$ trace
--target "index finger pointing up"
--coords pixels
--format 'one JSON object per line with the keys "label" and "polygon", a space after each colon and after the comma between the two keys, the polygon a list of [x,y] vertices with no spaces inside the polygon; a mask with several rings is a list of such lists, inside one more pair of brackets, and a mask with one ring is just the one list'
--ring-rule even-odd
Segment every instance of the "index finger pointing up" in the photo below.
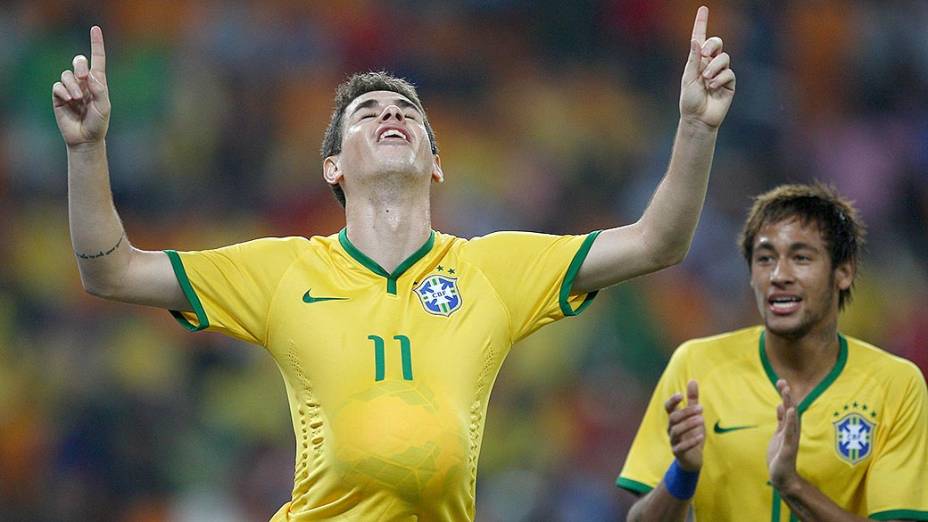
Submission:
{"label": "index finger pointing up", "polygon": [[694,380],[688,381],[687,390],[687,406],[694,405],[698,404],[698,383]]}
{"label": "index finger pointing up", "polygon": [[693,28],[692,39],[697,41],[701,46],[706,40],[708,15],[708,9],[705,5],[698,8]]}
{"label": "index finger pointing up", "polygon": [[98,26],[93,26],[90,33],[91,47],[91,59],[90,68],[91,72],[96,72],[105,73],[105,61],[106,63],[104,44],[102,29]]}

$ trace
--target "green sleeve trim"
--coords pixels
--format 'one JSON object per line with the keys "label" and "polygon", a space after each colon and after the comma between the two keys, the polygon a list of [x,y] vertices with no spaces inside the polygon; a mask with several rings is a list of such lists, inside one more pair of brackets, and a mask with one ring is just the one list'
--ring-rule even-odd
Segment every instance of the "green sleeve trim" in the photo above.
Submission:
{"label": "green sleeve trim", "polygon": [[561,286],[559,296],[559,302],[561,310],[565,317],[577,316],[589,306],[599,291],[594,291],[587,294],[583,302],[578,306],[576,310],[572,309],[569,302],[569,298],[574,281],[597,236],[601,233],[601,229],[588,234],[575,255],[569,266],[566,274]]}
{"label": "green sleeve trim", "polygon": [[193,332],[204,330],[209,326],[208,318],[196,293],[190,283],[184,267],[179,255],[175,250],[164,250],[170,261],[176,277],[185,296],[195,312],[199,325],[195,325],[190,322],[178,311],[170,310],[171,315],[186,329]]}
{"label": "green sleeve trim", "polygon": [[908,510],[904,509],[902,510],[891,510],[870,514],[868,518],[876,520],[903,520],[928,521],[928,511]]}
{"label": "green sleeve trim", "polygon": [[625,489],[635,493],[643,495],[648,493],[654,488],[644,483],[619,476],[615,483],[617,487]]}

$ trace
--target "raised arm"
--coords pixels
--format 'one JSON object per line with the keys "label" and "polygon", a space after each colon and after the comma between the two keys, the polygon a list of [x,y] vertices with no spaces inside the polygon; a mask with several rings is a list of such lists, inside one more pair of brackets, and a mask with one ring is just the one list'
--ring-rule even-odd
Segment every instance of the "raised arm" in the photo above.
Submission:
{"label": "raised arm", "polygon": [[91,60],[89,65],[86,57],[80,54],[73,59],[73,70],[65,70],[52,89],[53,108],[59,129],[67,146],[68,156],[68,191],[70,234],[83,285],[89,293],[110,299],[178,310],[190,309],[173,272],[169,259],[164,253],[138,250],[131,245],[114,206],[110,189],[105,140],[111,109],[105,71],[105,52],[102,30],[95,25],[91,30]]}
{"label": "raised arm", "polygon": [[729,109],[735,88],[735,74],[730,68],[730,56],[723,51],[723,42],[719,37],[706,38],[708,8],[700,7],[697,13],[690,43],[690,50],[681,81],[680,118],[668,170],[639,221],[633,224],[604,231],[596,239],[575,280],[573,292],[586,292],[600,289],[633,277],[651,272],[681,262],[689,249],[705,197],[718,129]]}

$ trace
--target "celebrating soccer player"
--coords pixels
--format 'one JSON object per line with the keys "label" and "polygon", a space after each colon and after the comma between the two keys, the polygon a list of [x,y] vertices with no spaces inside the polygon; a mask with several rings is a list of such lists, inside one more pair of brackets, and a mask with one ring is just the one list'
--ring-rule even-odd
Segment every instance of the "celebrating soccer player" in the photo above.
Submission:
{"label": "celebrating soccer player", "polygon": [[278,364],[286,385],[297,449],[293,494],[273,520],[473,520],[476,472],[488,398],[497,372],[511,345],[547,323],[580,313],[601,288],[680,262],[687,252],[704,199],[717,133],[734,95],[735,79],[720,38],[706,38],[708,9],[698,9],[682,79],[679,123],[668,171],[638,223],[575,237],[505,232],[466,241],[431,229],[430,185],[444,179],[435,135],[414,86],[384,73],[357,74],[337,88],[334,111],[323,143],[323,173],[345,209],[346,227],[329,237],[266,238],[205,252],[143,251],[132,246],[115,210],[109,188],[105,138],[110,112],[102,29],[91,28],[91,61],[79,55],[52,90],[56,118],[68,150],[70,232],[85,289],[101,297],[168,309],[187,329],[218,331],[265,347]]}
{"label": "celebrating soccer player", "polygon": [[923,376],[914,364],[837,331],[838,312],[850,302],[863,239],[863,227],[854,208],[831,188],[819,185],[783,185],[756,198],[743,229],[739,244],[750,269],[750,280],[764,325],[685,343],[677,349],[659,382],[616,485],[643,495],[631,509],[629,521],[683,521],[691,504],[697,520],[720,521],[768,520],[785,521],[928,520],[928,394]]}

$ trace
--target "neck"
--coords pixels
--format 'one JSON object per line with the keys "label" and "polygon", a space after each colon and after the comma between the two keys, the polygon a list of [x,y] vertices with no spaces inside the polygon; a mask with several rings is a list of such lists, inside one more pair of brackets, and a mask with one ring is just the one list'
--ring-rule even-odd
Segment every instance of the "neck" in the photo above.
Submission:
{"label": "neck", "polygon": [[421,247],[428,239],[431,229],[428,185],[424,185],[424,190],[411,184],[402,184],[403,186],[380,187],[365,194],[353,194],[347,198],[346,212],[347,234],[352,244],[377,263],[385,270],[392,273],[396,267]]}
{"label": "neck", "polygon": [[792,390],[793,399],[798,403],[829,373],[836,363],[840,349],[837,333],[837,322],[836,318],[798,338],[778,335],[767,329],[765,335],[765,348],[767,357],[777,375],[788,382]]}

